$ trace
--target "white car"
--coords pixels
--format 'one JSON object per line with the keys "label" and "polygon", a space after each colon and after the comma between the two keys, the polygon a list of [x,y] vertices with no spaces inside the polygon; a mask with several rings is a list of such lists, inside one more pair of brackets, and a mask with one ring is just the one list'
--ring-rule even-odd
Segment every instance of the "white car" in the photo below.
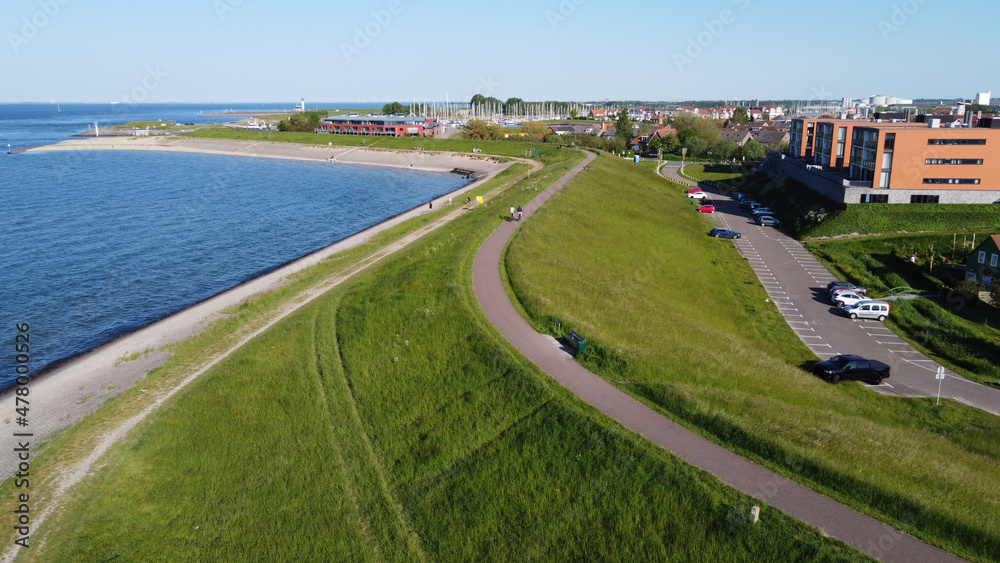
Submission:
{"label": "white car", "polygon": [[867,298],[851,291],[840,291],[835,294],[832,299],[835,305],[841,308],[844,308],[848,306],[853,306],[862,301],[868,300]]}
{"label": "white car", "polygon": [[845,315],[852,319],[860,318],[867,319],[874,319],[879,321],[883,321],[889,316],[890,307],[888,303],[879,301],[867,300],[859,302],[853,306],[849,306],[844,308]]}
{"label": "white car", "polygon": [[766,207],[757,207],[750,212],[755,216],[770,215],[774,215],[773,211]]}
{"label": "white car", "polygon": [[698,192],[687,193],[687,197],[695,199],[704,199],[708,197],[706,193],[702,191],[698,191]]}

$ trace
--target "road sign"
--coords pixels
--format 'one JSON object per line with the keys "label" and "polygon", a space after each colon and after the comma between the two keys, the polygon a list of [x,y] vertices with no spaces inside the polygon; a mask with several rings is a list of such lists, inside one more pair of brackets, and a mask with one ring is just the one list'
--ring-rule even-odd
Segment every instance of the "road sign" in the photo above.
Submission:
{"label": "road sign", "polygon": [[941,388],[942,382],[945,378],[945,368],[942,366],[938,366],[936,373],[936,378],[939,382],[939,385],[936,404],[939,405],[940,403]]}

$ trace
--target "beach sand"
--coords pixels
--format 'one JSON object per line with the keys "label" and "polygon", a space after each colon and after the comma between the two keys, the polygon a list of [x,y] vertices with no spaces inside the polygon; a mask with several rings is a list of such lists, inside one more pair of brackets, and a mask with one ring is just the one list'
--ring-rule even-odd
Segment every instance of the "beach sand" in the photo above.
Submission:
{"label": "beach sand", "polygon": [[[0,420],[0,449],[11,453],[19,440],[30,440],[33,452],[44,438],[92,413],[106,401],[132,387],[154,369],[163,365],[170,356],[163,348],[197,334],[226,310],[255,295],[280,287],[290,275],[316,264],[333,255],[363,243],[381,231],[414,217],[447,208],[449,199],[477,187],[507,166],[495,158],[445,153],[314,146],[285,143],[262,143],[222,140],[163,138],[135,138],[110,137],[67,141],[30,150],[152,150],[172,152],[191,152],[319,161],[329,161],[332,155],[340,163],[388,166],[437,171],[450,171],[455,168],[472,170],[483,176],[477,181],[434,200],[434,211],[424,204],[288,264],[272,272],[249,281],[134,332],[120,337],[72,360],[30,382],[30,426],[17,426],[14,419],[16,395],[9,391],[0,398],[0,412],[6,413]],[[6,478],[17,470],[16,455],[0,456],[0,473]],[[31,438],[14,438],[14,432],[31,432]],[[121,361],[133,354],[141,356],[131,361]]]}

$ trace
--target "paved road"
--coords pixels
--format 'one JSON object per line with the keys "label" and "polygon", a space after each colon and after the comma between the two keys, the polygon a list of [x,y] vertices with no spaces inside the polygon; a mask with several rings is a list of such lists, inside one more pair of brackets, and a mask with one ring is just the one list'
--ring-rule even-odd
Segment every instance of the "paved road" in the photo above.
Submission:
{"label": "paved road", "polygon": [[[668,419],[579,365],[553,338],[536,332],[520,315],[511,303],[502,283],[499,267],[502,252],[518,224],[505,221],[490,235],[477,254],[473,268],[474,287],[479,303],[488,319],[507,340],[544,371],[583,400],[618,422],[697,467],[714,475],[727,484],[767,503],[878,559],[895,562],[962,561],[952,555],[867,516],[735,454]],[[594,158],[592,154],[523,208],[525,220]]]}
{"label": "paved road", "polygon": [[[706,189],[717,209],[716,218],[722,225],[742,233],[743,238],[735,240],[736,246],[748,261],[772,300],[790,326],[805,344],[823,359],[834,355],[851,353],[882,361],[892,366],[891,377],[880,385],[870,387],[882,393],[910,397],[935,397],[939,387],[935,375],[939,364],[921,353],[880,322],[873,320],[850,320],[826,299],[825,286],[836,277],[798,242],[780,229],[757,226],[733,200],[717,191]],[[1000,390],[976,383],[947,370],[941,386],[941,396],[1000,416]],[[671,179],[687,185],[696,184],[677,175],[677,167],[664,167],[663,173]]]}

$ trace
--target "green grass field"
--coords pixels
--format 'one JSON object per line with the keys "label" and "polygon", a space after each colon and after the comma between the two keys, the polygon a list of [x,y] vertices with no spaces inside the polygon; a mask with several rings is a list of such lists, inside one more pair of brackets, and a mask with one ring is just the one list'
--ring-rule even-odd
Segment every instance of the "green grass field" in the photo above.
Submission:
{"label": "green grass field", "polygon": [[[687,561],[804,560],[827,561],[866,560],[863,556],[764,505],[762,521],[754,527],[746,520],[750,506],[759,502],[727,487],[604,418],[554,384],[508,346],[484,320],[471,291],[471,264],[478,246],[501,220],[497,210],[533,191],[532,182],[548,183],[571,166],[579,153],[562,152],[544,169],[446,226],[306,306],[236,352],[182,392],[109,452],[99,469],[62,502],[58,517],[37,532],[46,542],[19,553],[22,559],[39,561],[178,560],[442,560],[666,560]],[[65,456],[81,455],[74,440],[143,394],[135,390],[108,405],[86,423],[62,433],[36,462],[42,472]],[[266,315],[270,294],[249,303],[225,322]],[[320,268],[340,271],[348,265],[336,260]],[[310,270],[300,280],[323,277]]]}
{"label": "green grass field", "polygon": [[1000,551],[1000,491],[1000,418],[949,401],[935,409],[933,399],[904,400],[876,394],[855,383],[831,386],[806,371],[815,357],[792,332],[767,297],[755,275],[730,241],[708,237],[709,219],[692,211],[680,188],[641,168],[603,156],[524,225],[507,252],[507,269],[513,289],[537,328],[551,332],[558,319],[564,330],[575,329],[589,340],[583,363],[613,383],[670,416],[745,455],[858,508],[968,558],[991,561]]}

